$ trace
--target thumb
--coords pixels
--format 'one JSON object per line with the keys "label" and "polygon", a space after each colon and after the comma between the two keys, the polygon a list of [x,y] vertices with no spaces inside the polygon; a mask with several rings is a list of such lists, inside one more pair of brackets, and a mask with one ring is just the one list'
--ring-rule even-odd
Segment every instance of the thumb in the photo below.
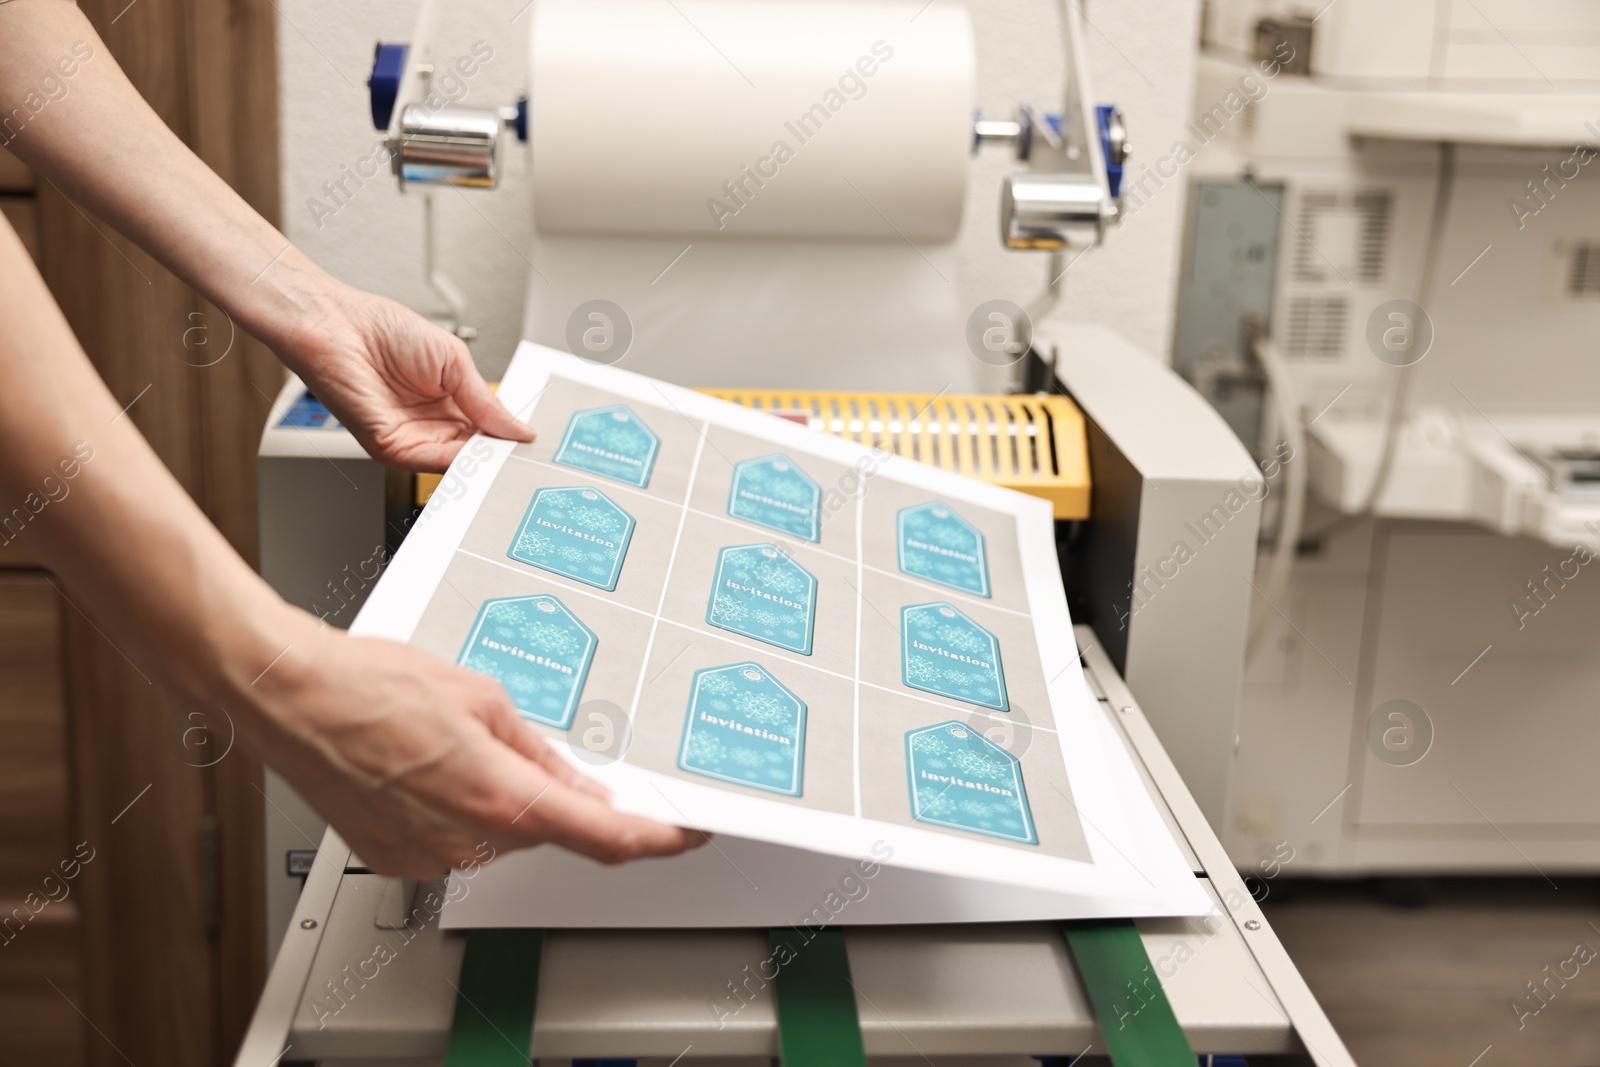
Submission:
{"label": "thumb", "polygon": [[500,438],[525,442],[535,440],[536,434],[531,425],[515,417],[495,395],[474,366],[463,344],[457,340],[452,347],[452,355],[443,384],[456,404],[480,432]]}

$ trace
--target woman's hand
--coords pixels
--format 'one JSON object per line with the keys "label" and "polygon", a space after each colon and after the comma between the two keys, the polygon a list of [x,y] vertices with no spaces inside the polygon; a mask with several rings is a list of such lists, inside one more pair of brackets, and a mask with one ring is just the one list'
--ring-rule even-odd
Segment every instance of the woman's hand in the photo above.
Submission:
{"label": "woman's hand", "polygon": [[9,148],[44,178],[128,236],[230,315],[241,327],[269,344],[349,428],[376,459],[418,470],[442,471],[473,432],[530,441],[533,431],[503,410],[476,371],[462,342],[392,301],[361,292],[334,280],[248,205],[177,138],[138,94],[82,12],[74,4],[14,0],[0,3],[0,99],[14,102],[37,92],[39,72],[73,58],[72,93],[51,104],[50,122],[29,122],[27,137],[7,135]]}
{"label": "woman's hand", "polygon": [[409,470],[443,471],[474,432],[520,441],[532,441],[535,431],[505,409],[476,370],[464,342],[394,301],[337,284],[305,326],[274,345],[280,357],[305,380],[316,396],[346,425],[374,459]]}
{"label": "woman's hand", "polygon": [[[228,707],[243,739],[277,768],[376,870],[432,877],[490,844],[500,851],[549,841],[607,862],[679,852],[703,836],[618,812],[519,716],[503,688],[490,680],[403,645],[348,637],[285,605],[237,555],[158,459],[95,372],[11,226],[0,223],[0,468],[0,499],[20,501],[75,455],[71,504],[34,513],[28,547],[72,588],[73,603],[129,662],[142,664],[185,705],[196,710]],[[73,3],[0,1],[0,100],[19,101],[37,89],[39,72],[74,56],[73,87],[9,146],[30,167],[147,250],[285,358],[377,459],[403,466],[442,471],[474,431],[528,441],[533,431],[505,411],[476,372],[463,343],[398,305],[337,283],[260,216],[169,131],[128,81],[84,14]]]}
{"label": "woman's hand", "polygon": [[613,810],[603,787],[580,773],[520,716],[503,687],[491,679],[407,646],[384,640],[351,637],[305,619],[302,635],[249,691],[260,753],[335,827],[360,858],[378,872],[427,879],[477,857],[484,841],[498,853],[549,842],[609,864],[643,857],[672,855],[704,842],[704,835]]}

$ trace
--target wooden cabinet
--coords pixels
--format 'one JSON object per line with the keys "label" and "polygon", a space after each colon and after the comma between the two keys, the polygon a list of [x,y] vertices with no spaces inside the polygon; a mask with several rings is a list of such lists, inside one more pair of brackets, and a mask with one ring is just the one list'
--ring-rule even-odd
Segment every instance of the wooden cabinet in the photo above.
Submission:
{"label": "wooden cabinet", "polygon": [[34,177],[9,151],[0,148],[0,212],[15,231],[36,263],[40,262],[39,216]]}
{"label": "wooden cabinet", "polygon": [[84,1062],[85,1029],[73,1005],[81,1001],[80,878],[83,869],[72,837],[67,722],[62,672],[62,600],[43,572],[9,567],[0,571],[0,1042],[8,1061],[75,1066]]}
{"label": "wooden cabinet", "polygon": [[38,211],[36,198],[32,195],[0,194],[0,211],[15,231],[36,263],[40,260]]}
{"label": "wooden cabinet", "polygon": [[30,194],[34,191],[35,177],[9,150],[0,149],[0,194]]}
{"label": "wooden cabinet", "polygon": [[[260,767],[237,746],[215,765],[187,758],[173,705],[30,556],[27,532],[0,554],[0,1063],[186,1067],[230,1063],[265,975]],[[169,322],[204,307],[200,298],[114,230],[92,222],[51,183],[36,181],[0,150],[0,211],[23,238],[80,343],[116,398],[141,400],[127,414],[175,476],[246,560],[255,560],[255,444],[283,370],[263,346],[243,336],[225,360],[194,368],[172,349]],[[130,12],[126,0],[82,0],[79,4],[127,75],[170,128],[256,208],[272,219],[278,211],[275,14],[271,0],[143,0]],[[61,863],[79,863],[68,881]]]}

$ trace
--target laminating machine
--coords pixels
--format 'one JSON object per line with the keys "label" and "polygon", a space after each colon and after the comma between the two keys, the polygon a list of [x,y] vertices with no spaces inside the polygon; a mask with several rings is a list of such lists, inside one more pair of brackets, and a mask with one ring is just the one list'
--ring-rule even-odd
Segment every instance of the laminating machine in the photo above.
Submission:
{"label": "laminating machine", "polygon": [[[840,156],[911,153],[933,187],[950,164],[950,129],[877,125],[901,105],[891,70],[936,111],[943,94],[962,105],[953,153],[961,160],[987,139],[1013,143],[1026,169],[1006,181],[1000,214],[1007,246],[1044,252],[1049,271],[1041,313],[1060,284],[1065,251],[1094,246],[1115,223],[1122,117],[1087,103],[1077,16],[1062,4],[1069,77],[1061,115],[1021,107],[1012,121],[971,121],[969,27],[962,12],[895,4],[806,7],[860,33],[859,96],[843,92],[825,131],[784,163],[753,164],[766,183],[695,186],[694,175],[662,173],[662,183],[722,202],[735,216],[676,217],[677,203],[617,205],[575,193],[569,176],[540,174],[540,124],[603,153],[616,132],[592,112],[568,113],[587,74],[563,70],[596,17],[628,15],[594,63],[645,64],[641,33],[665,50],[719,43],[685,78],[767,81],[757,43],[772,30],[763,4],[664,6],[667,22],[629,0],[539,0],[532,15],[531,99],[501,116],[430,108],[429,84],[448,63],[428,51],[429,8],[410,48],[380,47],[374,77],[375,121],[388,128],[396,173],[405,184],[493,185],[506,131],[520,127],[534,144],[536,244],[524,332],[530,338],[671,379],[738,383],[712,393],[783,418],[1051,500],[1063,579],[1077,625],[1072,635],[1094,694],[1218,913],[1196,920],[1141,920],[1123,929],[1054,924],[832,928],[829,950],[801,974],[767,981],[756,965],[771,954],[768,931],[443,931],[437,921],[449,887],[377,876],[279,779],[268,773],[267,854],[272,973],[236,1064],[615,1063],[683,1064],[1014,1063],[1275,1063],[1353,1064],[1217,838],[1228,793],[1264,476],[1221,417],[1167,367],[1102,326],[1033,331],[1029,315],[1000,308],[965,332],[939,289],[941,198],[922,189],[882,198],[866,167],[826,174]],[[261,572],[285,597],[339,626],[348,622],[439,480],[383,470],[297,381],[288,381],[274,406],[260,446]],[[954,388],[956,368],[981,362],[1007,370],[1006,392]],[[719,156],[710,170],[741,174],[738,152]],[[705,230],[719,223],[752,231],[722,242]],[[651,130],[650,102],[631,96],[639,127]],[[794,113],[827,94],[801,84]]]}

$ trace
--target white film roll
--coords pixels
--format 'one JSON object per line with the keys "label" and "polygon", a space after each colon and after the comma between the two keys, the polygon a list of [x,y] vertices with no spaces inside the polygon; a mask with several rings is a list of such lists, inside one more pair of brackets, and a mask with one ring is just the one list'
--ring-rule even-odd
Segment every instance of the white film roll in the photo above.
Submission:
{"label": "white film roll", "polygon": [[537,0],[532,31],[529,124],[537,228],[549,234],[951,241],[960,225],[970,144],[975,60],[970,19],[960,6],[813,0]]}

